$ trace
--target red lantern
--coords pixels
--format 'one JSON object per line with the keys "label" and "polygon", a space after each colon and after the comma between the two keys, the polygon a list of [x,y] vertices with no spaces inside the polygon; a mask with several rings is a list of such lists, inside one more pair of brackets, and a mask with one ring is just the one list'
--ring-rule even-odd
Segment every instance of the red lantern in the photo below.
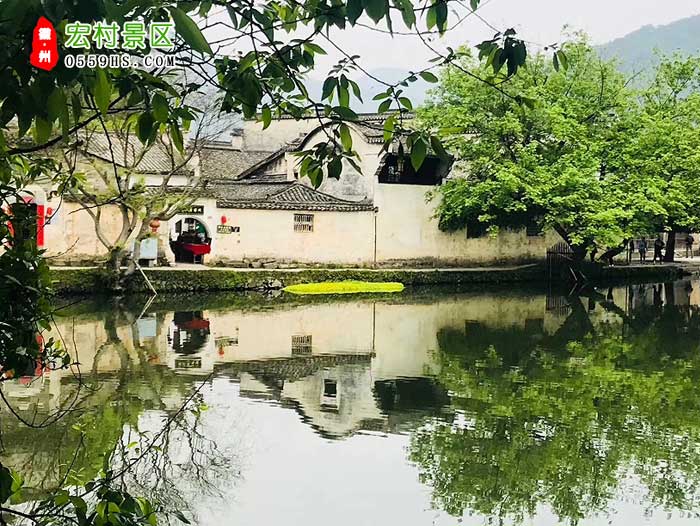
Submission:
{"label": "red lantern", "polygon": [[227,223],[227,219],[226,216],[221,216],[221,224],[224,225]]}
{"label": "red lantern", "polygon": [[155,218],[150,221],[149,225],[153,233],[157,232],[157,231],[161,224],[159,219],[157,218]]}

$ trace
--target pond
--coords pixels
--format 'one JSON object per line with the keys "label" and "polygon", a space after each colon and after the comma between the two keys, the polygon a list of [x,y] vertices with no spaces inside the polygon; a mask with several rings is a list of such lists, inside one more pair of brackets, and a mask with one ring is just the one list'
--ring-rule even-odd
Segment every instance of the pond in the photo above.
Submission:
{"label": "pond", "polygon": [[107,461],[115,471],[128,465],[122,480],[134,493],[155,499],[175,525],[175,509],[197,525],[313,526],[503,524],[520,525],[699,524],[700,500],[700,282],[690,279],[673,283],[630,285],[572,291],[514,287],[450,292],[418,290],[391,296],[313,299],[236,295],[138,298],[119,303],[82,301],[61,307],[53,330],[80,363],[71,370],[44,372],[40,367],[2,386],[2,394],[18,415],[2,417],[2,463],[25,474],[24,500],[38,499],[62,484],[91,481]]}

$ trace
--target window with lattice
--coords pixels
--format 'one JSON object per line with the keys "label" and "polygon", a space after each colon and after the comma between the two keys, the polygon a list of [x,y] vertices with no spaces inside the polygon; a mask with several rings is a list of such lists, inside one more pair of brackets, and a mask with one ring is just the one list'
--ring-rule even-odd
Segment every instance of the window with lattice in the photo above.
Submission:
{"label": "window with lattice", "polygon": [[308,233],[313,232],[314,220],[314,214],[294,214],[294,231],[297,232]]}
{"label": "window with lattice", "polygon": [[292,335],[291,347],[292,355],[307,355],[312,353],[312,335]]}

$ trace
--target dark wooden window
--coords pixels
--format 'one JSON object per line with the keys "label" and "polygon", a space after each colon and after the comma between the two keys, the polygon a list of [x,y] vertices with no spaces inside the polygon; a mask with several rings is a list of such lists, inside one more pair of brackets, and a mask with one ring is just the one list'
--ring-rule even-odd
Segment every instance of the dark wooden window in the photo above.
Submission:
{"label": "dark wooden window", "polygon": [[308,233],[313,232],[314,216],[313,214],[294,214],[294,231],[297,232]]}
{"label": "dark wooden window", "polygon": [[443,177],[447,172],[447,167],[445,162],[437,157],[430,156],[426,157],[423,163],[417,172],[413,168],[409,156],[405,155],[401,158],[395,154],[387,154],[383,162],[379,175],[379,184],[427,185],[432,186],[440,185]]}
{"label": "dark wooden window", "polygon": [[337,397],[337,381],[328,379],[324,379],[324,397],[333,398]]}

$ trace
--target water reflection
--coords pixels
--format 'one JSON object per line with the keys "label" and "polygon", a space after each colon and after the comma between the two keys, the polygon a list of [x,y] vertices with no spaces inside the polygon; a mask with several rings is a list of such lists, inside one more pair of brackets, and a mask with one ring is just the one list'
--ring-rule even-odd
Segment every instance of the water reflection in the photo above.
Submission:
{"label": "water reflection", "polygon": [[[695,518],[700,480],[700,357],[700,285],[688,280],[672,283],[551,292],[505,290],[444,294],[407,294],[398,298],[332,301],[221,297],[158,299],[143,312],[141,307],[78,305],[57,321],[57,330],[79,359],[85,385],[81,390],[74,371],[29,371],[23,380],[3,385],[2,390],[24,416],[58,409],[79,392],[78,410],[48,429],[32,430],[7,417],[1,421],[5,450],[2,462],[27,473],[37,496],[51,489],[61,480],[76,444],[75,422],[89,431],[76,465],[83,481],[95,477],[106,452],[115,464],[131,457],[143,432],[154,434],[175,415],[184,418],[129,483],[143,491],[165,496],[171,510],[190,502],[192,517],[201,524],[236,522],[254,524],[326,524],[329,516],[339,515],[336,524],[454,524],[454,516],[479,522],[539,524],[680,523]],[[194,410],[178,412],[186,400]]]}

